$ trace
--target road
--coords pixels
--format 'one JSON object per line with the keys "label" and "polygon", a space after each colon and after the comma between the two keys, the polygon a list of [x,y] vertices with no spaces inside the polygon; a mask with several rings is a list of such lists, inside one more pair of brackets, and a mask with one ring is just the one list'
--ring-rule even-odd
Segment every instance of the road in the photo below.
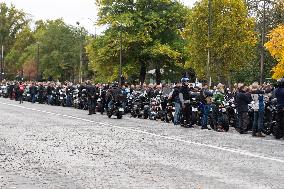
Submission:
{"label": "road", "polygon": [[86,111],[37,104],[25,103],[21,105],[17,102],[6,99],[0,98],[0,188],[14,188],[27,189],[50,188],[62,189],[113,188],[172,188],[201,189],[211,188],[226,189],[243,188],[247,189],[284,188],[284,140],[276,140],[271,137],[255,138],[248,135],[241,135],[232,130],[227,133],[220,133],[196,128],[188,129],[161,122],[131,118],[126,116],[122,120],[108,119],[106,115],[97,115],[88,116]]}

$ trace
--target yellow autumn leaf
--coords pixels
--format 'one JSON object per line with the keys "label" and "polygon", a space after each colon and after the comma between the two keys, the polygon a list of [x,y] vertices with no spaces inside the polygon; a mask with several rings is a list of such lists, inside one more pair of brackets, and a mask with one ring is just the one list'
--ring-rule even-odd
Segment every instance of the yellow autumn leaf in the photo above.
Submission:
{"label": "yellow autumn leaf", "polygon": [[265,46],[273,57],[278,61],[278,64],[272,69],[273,73],[272,79],[278,79],[284,77],[284,25],[279,25],[279,26],[271,31],[268,35],[269,40],[265,45]]}

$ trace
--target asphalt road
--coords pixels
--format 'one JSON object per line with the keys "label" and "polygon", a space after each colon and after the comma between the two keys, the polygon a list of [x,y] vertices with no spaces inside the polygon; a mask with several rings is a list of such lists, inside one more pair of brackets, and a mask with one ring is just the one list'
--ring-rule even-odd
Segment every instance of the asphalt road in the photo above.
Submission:
{"label": "asphalt road", "polygon": [[226,133],[220,133],[196,128],[188,129],[157,121],[144,120],[126,117],[121,120],[113,119],[108,119],[106,115],[96,115],[88,116],[86,111],[44,105],[25,103],[21,105],[17,102],[6,99],[0,98],[0,188],[15,188],[26,189],[49,188],[55,189],[120,188],[175,188],[198,189],[209,188],[226,189],[243,188],[247,189],[284,188],[284,140],[275,140],[271,137],[259,138],[254,138],[249,135],[241,135],[233,131]]}

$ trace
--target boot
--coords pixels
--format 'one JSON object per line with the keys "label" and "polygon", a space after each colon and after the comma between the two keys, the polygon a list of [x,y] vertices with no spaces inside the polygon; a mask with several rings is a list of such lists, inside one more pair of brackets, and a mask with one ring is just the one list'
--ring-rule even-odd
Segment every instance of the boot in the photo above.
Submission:
{"label": "boot", "polygon": [[265,137],[264,134],[263,136],[261,132],[258,132],[256,135],[256,137]]}

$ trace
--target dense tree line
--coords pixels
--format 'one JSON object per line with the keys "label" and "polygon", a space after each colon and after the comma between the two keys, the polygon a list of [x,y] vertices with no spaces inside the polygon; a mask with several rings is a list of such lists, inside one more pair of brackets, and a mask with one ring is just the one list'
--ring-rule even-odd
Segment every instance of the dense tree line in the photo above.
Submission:
{"label": "dense tree line", "polygon": [[[275,57],[275,50],[271,52],[263,48],[263,44],[268,42],[267,34],[284,22],[284,3],[280,0],[210,0],[198,0],[192,8],[186,7],[177,0],[97,0],[96,3],[99,9],[97,25],[108,26],[102,34],[95,36],[90,35],[83,27],[67,25],[63,20],[39,20],[35,22],[35,26],[31,28],[32,21],[27,14],[12,5],[0,3],[0,47],[3,46],[5,61],[4,68],[5,78],[12,79],[19,77],[23,77],[28,80],[68,80],[79,81],[81,68],[81,77],[92,79],[98,82],[109,82],[119,79],[120,49],[122,56],[122,75],[129,81],[138,83],[148,81],[150,74],[159,84],[162,80],[177,81],[185,71],[190,75],[191,79],[207,79],[208,72],[214,82],[251,82],[260,78],[260,68],[261,56],[263,56],[264,66],[263,78],[271,78],[271,69],[275,73],[280,69],[274,68],[280,59]],[[276,32],[284,29],[280,26]],[[281,74],[276,73],[277,77],[282,77]],[[208,63],[208,51],[210,60]]]}

